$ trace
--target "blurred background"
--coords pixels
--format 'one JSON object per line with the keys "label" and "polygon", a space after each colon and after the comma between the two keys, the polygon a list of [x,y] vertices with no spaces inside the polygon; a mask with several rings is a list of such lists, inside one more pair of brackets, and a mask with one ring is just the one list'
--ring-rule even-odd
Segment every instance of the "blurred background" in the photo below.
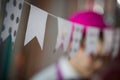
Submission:
{"label": "blurred background", "polygon": [[68,0],[70,1],[64,0],[47,0],[49,1],[44,0],[38,1],[40,0],[31,0],[27,1],[45,10],[50,13],[52,13],[54,15],[59,16],[64,18],[68,18],[68,16],[77,11],[79,11],[88,9],[88,10],[90,9],[98,12],[99,13],[103,14],[105,16],[105,20],[108,24],[113,25],[119,26],[119,7],[120,3],[119,3],[120,1],[118,0]]}
{"label": "blurred background", "polygon": [[[48,48],[49,50],[49,46],[47,46],[47,41],[51,41],[52,42],[52,39],[45,38],[45,43],[46,50],[43,51],[39,50],[40,46],[36,43],[38,43],[34,37],[34,41],[33,39],[30,44],[24,47],[24,41],[25,33],[27,26],[28,17],[29,15],[30,5],[26,4],[26,2],[27,2],[36,6],[56,16],[61,17],[65,19],[68,19],[69,16],[74,13],[78,11],[88,10],[92,10],[104,15],[104,19],[106,23],[112,27],[120,27],[120,0],[25,0],[25,2],[23,8],[21,19],[18,32],[17,37],[15,44],[15,49],[14,47],[13,55],[11,61],[11,65],[9,74],[9,79],[14,80],[29,80],[33,75],[41,70],[45,67],[53,63],[61,56],[60,51],[62,50],[58,50],[58,54],[53,56],[53,54],[50,54],[49,57],[45,57],[47,56],[39,53],[39,52],[44,53],[50,52],[53,53],[50,50],[46,51]],[[93,76],[90,80],[120,80],[120,55],[118,55],[116,59],[109,64],[109,66],[102,70],[101,71],[100,73]],[[4,17],[4,8],[7,0],[0,0],[0,30]],[[56,23],[57,20],[55,19],[51,19],[49,15],[51,22]],[[50,26],[53,26],[53,28],[58,25],[56,24],[50,24]],[[31,51],[30,48],[34,50],[35,49],[36,49],[35,51]],[[46,34],[46,36],[51,36]],[[34,46],[35,44],[36,46],[35,48]],[[50,34],[52,35],[53,33]],[[32,47],[30,46],[33,45]],[[45,60],[48,59],[50,60]],[[52,45],[52,43],[50,44]],[[33,44],[34,42],[34,45]]]}

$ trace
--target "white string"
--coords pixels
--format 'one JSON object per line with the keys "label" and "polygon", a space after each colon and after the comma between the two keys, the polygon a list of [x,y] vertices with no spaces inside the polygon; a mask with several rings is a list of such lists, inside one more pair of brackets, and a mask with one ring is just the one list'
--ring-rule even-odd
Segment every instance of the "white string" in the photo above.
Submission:
{"label": "white string", "polygon": [[[52,14],[47,12],[48,11],[42,10],[48,13],[50,15],[56,18],[58,17]],[[28,3],[30,2],[25,1],[23,2],[30,6],[33,4]],[[37,6],[36,5],[36,7],[37,7]]]}
{"label": "white string", "polygon": [[24,4],[25,3],[28,5],[32,5],[30,3],[24,0]]}
{"label": "white string", "polygon": [[[43,11],[47,12],[49,15],[51,15],[52,17],[54,17],[54,18],[59,18],[56,16],[50,13],[48,13],[48,12],[42,9]],[[34,5],[26,1],[23,2],[30,6],[33,5]],[[78,23],[75,22],[71,22],[79,25]],[[66,20],[66,19],[62,18],[63,19]],[[37,7],[37,6],[36,6]],[[39,7],[38,7],[39,8]],[[41,9],[41,8],[40,8]],[[68,20],[67,20],[68,21]]]}

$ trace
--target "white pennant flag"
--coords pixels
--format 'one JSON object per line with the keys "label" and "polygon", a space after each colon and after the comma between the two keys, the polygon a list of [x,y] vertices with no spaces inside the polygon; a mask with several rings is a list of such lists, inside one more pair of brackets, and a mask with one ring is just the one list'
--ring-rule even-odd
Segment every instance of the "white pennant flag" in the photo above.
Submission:
{"label": "white pennant flag", "polygon": [[114,34],[113,30],[109,29],[104,29],[104,37],[103,50],[102,54],[103,52],[103,54],[108,53],[112,50],[112,46],[113,38],[113,32]]}
{"label": "white pennant flag", "polygon": [[80,42],[82,38],[83,33],[83,29],[82,25],[74,24],[74,29],[72,43],[71,45],[70,56],[73,56],[78,50],[80,46]]}
{"label": "white pennant flag", "polygon": [[63,46],[64,51],[66,51],[69,44],[71,34],[72,28],[72,23],[68,21],[61,18],[58,18],[58,33],[56,45],[55,49],[58,49],[62,44]]}
{"label": "white pennant flag", "polygon": [[44,39],[45,34],[46,24],[48,13],[32,5],[31,6],[28,22],[27,29],[25,39],[24,45],[28,44],[28,42],[30,42],[35,36],[37,38],[39,43],[41,47],[41,49],[43,49]]}
{"label": "white pennant flag", "polygon": [[12,35],[12,42],[14,43],[16,38],[17,32],[19,25],[21,17],[21,15],[23,7],[24,0],[7,0],[4,14],[4,21],[3,22],[1,35],[2,41],[5,41],[9,35]]}
{"label": "white pennant flag", "polygon": [[120,29],[116,29],[115,31],[114,38],[113,47],[113,51],[112,55],[113,59],[116,57],[119,52],[120,46]]}
{"label": "white pennant flag", "polygon": [[100,30],[97,28],[92,27],[88,27],[87,29],[86,40],[86,53],[88,56],[91,52],[92,53],[96,54],[97,52],[98,42]]}

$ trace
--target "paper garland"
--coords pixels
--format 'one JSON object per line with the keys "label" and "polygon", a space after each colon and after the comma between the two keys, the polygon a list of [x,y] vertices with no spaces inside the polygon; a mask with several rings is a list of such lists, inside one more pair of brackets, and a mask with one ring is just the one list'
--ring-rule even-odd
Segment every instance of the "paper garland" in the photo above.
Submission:
{"label": "paper garland", "polygon": [[[48,13],[45,11],[32,5],[31,6],[30,13],[28,23],[24,45],[28,44],[28,42],[32,40],[35,37],[37,37],[38,41],[39,42],[42,49],[43,49],[44,41],[45,32],[46,24]],[[19,25],[21,13],[22,12],[22,8],[24,0],[16,0],[10,1],[8,0],[7,3],[5,11],[5,18],[3,23],[1,35],[2,41],[4,41],[9,35],[10,33],[12,36],[12,42],[14,43],[16,38],[17,30]],[[58,20],[58,35],[55,49],[58,49],[62,44],[64,51],[67,51],[67,47],[69,46],[69,43],[71,35],[72,27],[72,23],[68,21],[58,17],[57,16]],[[86,42],[86,54],[92,53],[90,52],[96,53],[97,47],[97,43],[99,35],[99,29],[93,28],[89,28],[87,29]],[[104,42],[104,48],[103,53],[104,53],[110,50],[112,48],[106,49],[109,48],[105,46],[108,43],[112,42],[112,39],[110,42],[110,40],[108,41],[107,40]],[[72,46],[75,46],[70,49],[75,48],[74,51],[75,51],[79,48],[78,45],[79,44],[81,39],[79,39],[78,40],[79,43],[77,45],[74,40],[72,43]],[[75,39],[76,34],[78,39],[79,37],[80,38],[78,35],[81,35],[82,38],[82,33],[77,34],[75,32],[77,31],[74,31],[73,38],[74,39],[77,41],[77,39]],[[117,54],[117,52],[115,52],[117,48],[115,48],[113,52],[113,54]],[[109,35],[105,32],[106,35],[105,36]],[[110,46],[113,44],[109,44]],[[117,43],[118,42],[114,43],[117,44]],[[70,53],[73,54],[73,52]],[[106,37],[104,38],[107,39]],[[54,17],[56,17],[55,15]],[[109,32],[108,30],[107,32]],[[117,34],[116,36],[118,36]],[[107,41],[107,43],[105,42]],[[115,44],[114,46],[116,46]],[[71,51],[73,51],[72,49]],[[80,25],[79,26],[80,28]],[[118,45],[117,46],[118,48]]]}
{"label": "paper garland", "polygon": [[[38,40],[40,44],[42,49],[43,49],[44,37],[46,24],[47,18],[48,13],[47,12],[40,9],[32,5],[31,4],[31,8],[28,22],[28,27],[26,32],[26,36],[24,45],[25,45],[35,37],[37,37]],[[72,27],[72,23],[68,21],[61,18],[57,17],[58,23],[58,34],[56,42],[55,50],[56,50],[61,47],[62,49],[63,47],[64,52],[66,52],[69,45],[71,35]],[[87,29],[86,38],[86,46],[85,44],[86,54],[89,55],[91,53],[97,54],[98,42],[100,30],[97,28],[89,26]],[[72,39],[75,39],[72,43],[71,52],[70,50],[70,55],[72,55],[79,49],[80,45],[80,41],[82,38],[82,33],[81,29],[82,31],[81,25],[78,24],[77,26],[75,23],[75,29],[79,27],[80,32],[78,34],[76,30],[75,30],[72,37],[74,38]],[[112,31],[110,34],[110,30],[108,29],[106,29],[102,32],[104,33],[104,39],[109,39],[107,37],[108,37],[108,35],[112,34]],[[109,41],[106,43],[107,40],[104,40],[104,44],[103,48],[104,46],[103,55],[106,52],[108,47],[106,49],[105,46]],[[40,21],[40,17],[38,20],[38,16],[42,16],[43,22],[38,22]],[[37,15],[37,17],[31,18],[34,16],[32,15]],[[40,29],[39,31],[39,26],[41,26]],[[74,41],[78,41],[77,43]],[[36,26],[34,27],[31,26]],[[30,31],[32,30],[33,32]],[[107,36],[106,38],[105,36]],[[108,44],[110,45],[112,44]],[[76,38],[75,37],[76,35]],[[112,40],[112,37],[111,38]]]}

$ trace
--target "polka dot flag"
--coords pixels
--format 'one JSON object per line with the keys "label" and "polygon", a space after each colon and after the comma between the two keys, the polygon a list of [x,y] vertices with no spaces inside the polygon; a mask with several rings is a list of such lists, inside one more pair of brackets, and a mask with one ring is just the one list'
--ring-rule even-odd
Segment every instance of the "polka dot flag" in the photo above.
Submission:
{"label": "polka dot flag", "polygon": [[12,37],[12,43],[14,43],[16,38],[17,32],[19,26],[21,14],[23,6],[23,4],[24,0],[7,0],[6,2],[6,6],[4,14],[4,19],[2,27],[1,36],[1,40],[0,38],[1,41],[5,41],[5,38],[6,40],[9,35],[13,36]]}
{"label": "polka dot flag", "polygon": [[[0,79],[5,80],[7,80],[9,75],[10,64],[12,55],[12,48],[14,47],[13,43],[14,44],[16,38],[17,32],[19,26],[21,14],[23,6],[23,4],[24,0],[6,0],[6,3],[4,13],[4,17],[3,21],[1,34],[0,39],[0,49],[1,47],[0,54],[1,52],[0,57],[1,55],[0,62],[1,60],[0,67]],[[2,75],[2,79],[1,77]]]}

